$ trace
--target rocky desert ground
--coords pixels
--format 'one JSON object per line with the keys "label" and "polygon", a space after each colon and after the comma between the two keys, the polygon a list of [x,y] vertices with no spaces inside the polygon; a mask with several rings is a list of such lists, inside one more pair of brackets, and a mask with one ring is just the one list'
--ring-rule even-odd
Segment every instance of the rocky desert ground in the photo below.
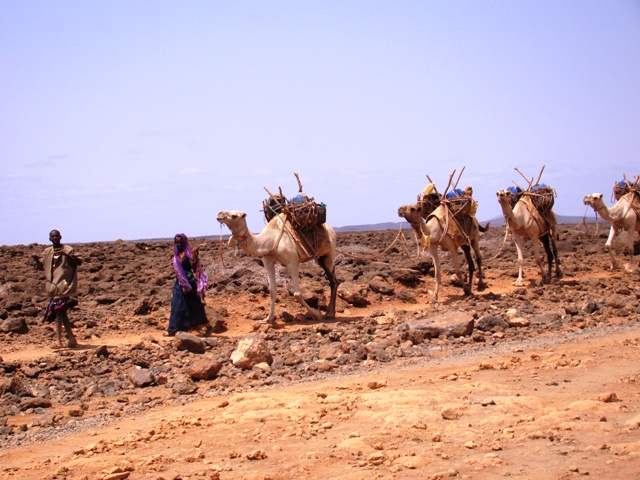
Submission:
{"label": "rocky desert ground", "polygon": [[[526,286],[513,286],[517,273],[515,246],[505,236],[504,226],[495,225],[480,239],[488,288],[468,298],[450,277],[452,264],[444,257],[444,284],[438,303],[432,303],[433,269],[429,255],[418,251],[411,232],[385,231],[339,233],[337,269],[340,286],[337,319],[312,322],[292,297],[286,272],[278,271],[277,321],[271,329],[259,325],[270,304],[266,276],[259,260],[227,246],[219,239],[196,239],[210,282],[206,308],[215,332],[203,337],[193,333],[164,338],[174,277],[170,264],[171,240],[75,244],[81,257],[79,304],[70,313],[80,345],[74,349],[56,349],[53,326],[41,321],[45,302],[42,273],[32,269],[31,253],[40,253],[46,245],[0,246],[0,478],[7,479],[316,479],[444,479],[451,478],[640,479],[640,273],[610,270],[604,247],[609,225],[593,225],[561,225],[559,246],[564,278],[543,285],[528,250],[526,258]],[[305,264],[301,277],[305,297],[322,309],[327,303],[328,285],[316,264]],[[238,346],[252,346],[240,360]]]}

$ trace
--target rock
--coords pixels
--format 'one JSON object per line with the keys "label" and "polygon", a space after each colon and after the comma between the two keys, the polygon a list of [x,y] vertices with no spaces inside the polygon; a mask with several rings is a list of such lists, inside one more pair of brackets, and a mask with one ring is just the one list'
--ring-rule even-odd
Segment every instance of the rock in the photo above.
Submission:
{"label": "rock", "polygon": [[151,370],[144,368],[132,368],[128,373],[128,377],[131,382],[135,387],[140,388],[146,387],[151,385],[155,383],[155,378],[153,373]]}
{"label": "rock", "polygon": [[484,315],[475,322],[475,328],[482,331],[490,331],[494,332],[503,331],[509,327],[509,324],[501,318],[493,315]]}
{"label": "rock", "polygon": [[396,294],[396,298],[397,298],[402,301],[413,304],[417,304],[417,300],[415,296],[409,289],[405,288],[400,288]]}
{"label": "rock", "polygon": [[271,364],[273,360],[271,354],[265,341],[262,337],[256,334],[251,334],[240,340],[236,348],[231,355],[231,360],[234,366],[244,369],[251,369],[257,364],[263,362]]}
{"label": "rock", "polygon": [[150,301],[146,298],[145,298],[140,301],[139,302],[134,309],[134,315],[145,315],[149,314],[152,310],[152,306]]}
{"label": "rock", "polygon": [[49,408],[52,406],[52,402],[49,399],[38,397],[34,398],[30,398],[23,401],[21,404],[22,411],[31,408]]}
{"label": "rock", "polygon": [[506,322],[510,327],[518,328],[525,327],[529,326],[532,323],[527,319],[523,317],[515,316],[513,317],[507,317]]}
{"label": "rock", "polygon": [[465,312],[449,312],[432,317],[427,320],[416,322],[410,322],[408,325],[410,330],[413,329],[422,331],[428,333],[430,337],[438,337],[444,334],[455,337],[467,336],[472,334],[474,326],[474,320],[473,316]]}
{"label": "rock", "polygon": [[222,368],[223,364],[220,361],[212,359],[205,359],[207,358],[196,361],[189,369],[188,372],[191,377],[196,380],[210,380],[216,377]]}
{"label": "rock", "polygon": [[169,383],[173,392],[182,395],[187,395],[195,393],[197,391],[197,387],[193,381],[188,377],[184,376],[180,376],[180,377]]}
{"label": "rock", "polygon": [[363,307],[369,304],[367,297],[368,293],[368,287],[365,285],[360,285],[353,282],[343,282],[338,286],[337,293],[338,297],[339,297],[348,303],[356,307]]}
{"label": "rock", "polygon": [[12,317],[14,318],[9,318],[0,323],[0,331],[7,333],[27,334],[29,331],[28,327],[24,319],[20,317]]}
{"label": "rock", "polygon": [[381,277],[376,275],[369,283],[369,287],[373,292],[382,294],[383,295],[394,295],[394,290],[393,286]]}
{"label": "rock", "polygon": [[456,420],[461,417],[461,413],[454,409],[450,408],[443,410],[441,413],[442,418],[446,420]]}
{"label": "rock", "polygon": [[605,402],[603,403],[608,403],[619,402],[620,401],[615,392],[608,392],[602,394],[598,396],[598,401]]}
{"label": "rock", "polygon": [[205,352],[206,348],[206,344],[202,339],[195,335],[185,332],[177,332],[174,339],[174,346],[179,350],[184,350],[188,351],[192,353],[196,353],[201,354]]}

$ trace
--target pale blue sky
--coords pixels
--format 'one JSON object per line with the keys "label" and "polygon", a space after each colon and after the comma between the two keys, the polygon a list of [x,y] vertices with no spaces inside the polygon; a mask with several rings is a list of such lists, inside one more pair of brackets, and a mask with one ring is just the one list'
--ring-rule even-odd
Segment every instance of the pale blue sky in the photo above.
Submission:
{"label": "pale blue sky", "polygon": [[494,192],[522,179],[514,167],[533,177],[546,165],[542,181],[557,189],[556,213],[582,216],[584,194],[601,191],[608,200],[615,179],[640,174],[640,2],[572,0],[534,1],[103,1],[5,1],[0,2],[0,187],[2,192],[0,244],[48,243],[48,230],[59,228],[66,243],[154,237],[218,235],[221,230],[215,219],[218,210],[247,211],[250,229],[258,232],[264,225],[261,207],[266,187],[290,195],[298,190],[293,171],[299,172],[306,192],[328,205],[328,222],[335,226],[399,221],[396,207],[414,201],[431,176],[443,189],[451,171],[467,166],[459,186],[474,185],[481,220],[501,215]]}

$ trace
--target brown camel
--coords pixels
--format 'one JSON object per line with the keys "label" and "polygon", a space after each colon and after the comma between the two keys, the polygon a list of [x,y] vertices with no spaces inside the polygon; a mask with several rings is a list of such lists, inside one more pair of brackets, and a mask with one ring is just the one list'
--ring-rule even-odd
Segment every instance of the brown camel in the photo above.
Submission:
{"label": "brown camel", "polygon": [[632,271],[636,268],[633,264],[634,247],[633,243],[634,231],[640,232],[640,202],[634,192],[630,192],[623,195],[616,204],[609,208],[605,204],[603,200],[603,194],[599,193],[593,193],[584,197],[583,203],[592,207],[603,219],[611,222],[610,233],[604,248],[609,251],[611,260],[611,270],[618,268],[618,262],[614,255],[613,241],[617,233],[624,229],[627,233],[627,243],[630,262],[624,269]]}
{"label": "brown camel", "polygon": [[[523,255],[524,243],[528,240],[532,241],[534,259],[540,270],[543,283],[550,283],[553,261],[555,257],[555,274],[557,278],[562,278],[556,243],[557,231],[557,222],[554,211],[549,210],[549,217],[545,218],[538,210],[534,204],[531,196],[524,194],[512,208],[511,203],[512,192],[502,189],[496,193],[507,225],[511,232],[516,246],[518,256],[519,274],[517,279],[514,283],[519,286],[524,284],[523,277],[523,270],[524,260]],[[541,241],[547,254],[548,272],[544,270],[539,249],[539,241]]]}
{"label": "brown camel", "polygon": [[[485,286],[482,271],[482,261],[478,245],[479,232],[477,220],[474,224],[474,228],[468,241],[463,241],[461,245],[451,234],[448,227],[448,222],[453,220],[445,205],[439,205],[425,220],[422,215],[423,207],[418,204],[399,206],[398,215],[406,219],[411,225],[418,240],[428,248],[434,263],[435,277],[434,301],[437,301],[441,280],[440,259],[438,253],[438,246],[450,253],[456,275],[459,280],[466,295],[472,295],[473,276],[475,269],[474,263],[471,256],[469,243],[473,247],[478,265],[478,290],[483,290]],[[465,284],[460,267],[461,262],[457,252],[458,245],[462,248],[468,263],[469,273],[468,284]]]}
{"label": "brown camel", "polygon": [[246,221],[246,213],[238,211],[220,211],[217,216],[217,221],[224,224],[231,230],[234,240],[244,252],[250,255],[262,257],[268,276],[271,296],[270,311],[264,321],[271,323],[274,321],[274,313],[276,293],[275,262],[285,266],[292,280],[294,297],[312,316],[316,320],[322,320],[322,316],[319,311],[309,306],[302,296],[299,285],[299,265],[304,262],[315,259],[323,270],[330,284],[330,300],[326,314],[327,319],[335,318],[335,307],[338,282],[336,278],[334,265],[336,245],[336,235],[332,227],[326,223],[314,228],[320,229],[318,237],[322,239],[320,245],[311,253],[309,248],[301,248],[299,236],[288,221],[285,214],[280,214],[273,217],[260,234],[254,234],[249,231]]}

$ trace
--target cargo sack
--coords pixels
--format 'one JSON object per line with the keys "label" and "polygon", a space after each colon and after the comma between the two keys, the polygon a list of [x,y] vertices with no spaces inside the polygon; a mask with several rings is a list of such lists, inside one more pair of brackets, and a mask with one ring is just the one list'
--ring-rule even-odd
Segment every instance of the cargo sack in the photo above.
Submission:
{"label": "cargo sack", "polygon": [[276,216],[281,213],[287,205],[288,201],[284,195],[277,194],[271,196],[267,199],[263,201],[263,209],[266,221],[269,222]]}
{"label": "cargo sack", "polygon": [[423,194],[418,196],[417,205],[419,209],[421,216],[426,220],[429,215],[441,204],[441,200],[440,195],[435,193],[432,188],[429,194]]}
{"label": "cargo sack", "polygon": [[508,189],[507,190],[510,194],[510,202],[511,208],[514,208],[519,199],[521,198],[523,191],[520,187],[514,186],[510,186],[506,188]]}
{"label": "cargo sack", "polygon": [[449,209],[454,216],[471,216],[472,202],[470,197],[465,196],[464,192],[460,189],[454,189],[446,194],[444,202],[448,205]]}
{"label": "cargo sack", "polygon": [[544,212],[548,211],[553,207],[554,203],[555,196],[555,192],[552,188],[547,186],[544,184],[539,184],[532,187],[531,192],[531,196],[534,204],[539,211]]}
{"label": "cargo sack", "polygon": [[325,222],[326,220],[326,206],[323,204],[318,205],[313,198],[309,199],[305,194],[299,194],[291,200],[290,204],[286,206],[285,210],[288,218],[291,223],[296,230],[304,231],[309,230]]}

